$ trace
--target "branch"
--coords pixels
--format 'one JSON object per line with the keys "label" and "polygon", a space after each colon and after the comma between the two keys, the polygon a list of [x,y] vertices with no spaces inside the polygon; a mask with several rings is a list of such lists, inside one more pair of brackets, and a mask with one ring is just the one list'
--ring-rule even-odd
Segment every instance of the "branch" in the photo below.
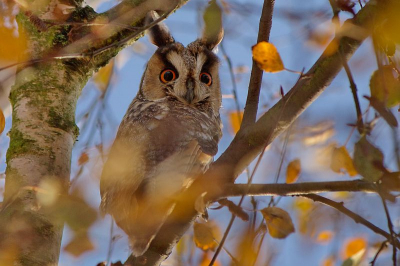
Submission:
{"label": "branch", "polygon": [[[241,128],[245,128],[255,123],[257,114],[259,99],[260,92],[262,80],[263,72],[257,65],[255,61],[253,60],[251,75],[249,85],[249,90],[246,103],[242,121]],[[259,25],[259,30],[258,34],[257,43],[263,41],[269,42],[270,33],[272,25],[272,19],[273,11],[275,0],[265,0],[264,3]]]}
{"label": "branch", "polygon": [[219,198],[236,197],[244,195],[249,196],[295,196],[301,194],[332,192],[346,191],[349,192],[357,192],[378,193],[374,183],[359,180],[353,181],[344,181],[322,182],[309,182],[289,184],[254,184],[250,185],[244,184],[227,184],[223,190],[224,192],[218,196]]}

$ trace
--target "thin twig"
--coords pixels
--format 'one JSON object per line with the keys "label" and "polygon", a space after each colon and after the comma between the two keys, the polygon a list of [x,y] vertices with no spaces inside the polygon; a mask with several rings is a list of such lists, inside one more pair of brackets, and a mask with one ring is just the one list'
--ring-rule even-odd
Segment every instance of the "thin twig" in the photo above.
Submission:
{"label": "thin twig", "polygon": [[[254,184],[250,185],[244,184],[231,184],[225,185],[223,189],[224,193],[219,194],[219,198],[236,197],[244,195],[263,196],[295,196],[301,194],[333,192],[345,191],[350,192],[356,192],[377,193],[376,185],[372,183],[360,180],[355,180],[353,181],[343,181],[321,182],[309,182],[286,184]],[[214,201],[219,199],[210,199]],[[391,194],[387,193],[386,197]],[[395,199],[394,195],[391,199]]]}
{"label": "thin twig", "polygon": [[[243,121],[240,128],[244,128],[255,123],[258,109],[259,98],[262,80],[263,72],[257,65],[255,61],[253,60],[251,75],[249,85],[249,90],[246,102],[245,109],[243,117]],[[258,37],[257,42],[265,41],[268,42],[272,25],[272,19],[273,11],[275,0],[265,0],[264,3],[260,20],[259,27]]]}
{"label": "thin twig", "polygon": [[359,133],[362,134],[364,131],[364,125],[359,100],[357,93],[357,88],[355,83],[350,69],[346,59],[344,57],[341,51],[340,50],[340,55],[342,59],[343,65],[344,68],[347,75],[354,100],[356,109],[357,119],[357,128]]}
{"label": "thin twig", "polygon": [[108,245],[108,250],[106,260],[106,265],[109,266],[111,264],[111,260],[113,245],[113,236],[114,226],[114,222],[112,219],[110,227],[110,239]]}
{"label": "thin twig", "polygon": [[[383,193],[381,193],[380,188],[379,186],[378,189],[378,190],[380,198],[382,202],[387,220],[388,227],[390,234],[390,242],[393,243],[396,241],[398,241],[395,233],[393,229],[393,224],[390,215],[387,205],[385,197]],[[392,258],[393,266],[396,266],[397,264],[397,250],[395,246],[396,245],[393,245],[393,249]]]}
{"label": "thin twig", "polygon": [[339,203],[324,197],[318,195],[312,194],[304,194],[302,195],[297,195],[299,196],[308,198],[314,201],[320,202],[337,210],[354,220],[356,223],[361,224],[368,228],[374,232],[385,237],[394,247],[395,248],[399,248],[400,250],[400,242],[396,239],[392,238],[391,234],[388,233],[382,229],[373,224],[359,215],[344,207],[343,202]]}
{"label": "thin twig", "polygon": [[379,255],[382,251],[383,249],[387,247],[388,241],[386,240],[384,241],[383,241],[380,247],[375,255],[373,259],[370,263],[371,266],[374,266]]}
{"label": "thin twig", "polygon": [[[275,178],[274,183],[277,183],[282,169],[284,159],[286,154],[288,141],[289,139],[291,128],[293,126],[290,126],[287,131],[285,137],[284,142],[282,146],[282,150],[281,154],[280,163],[277,171],[276,174]],[[274,197],[272,196],[268,205],[269,206],[271,206],[272,205],[274,201]]]}

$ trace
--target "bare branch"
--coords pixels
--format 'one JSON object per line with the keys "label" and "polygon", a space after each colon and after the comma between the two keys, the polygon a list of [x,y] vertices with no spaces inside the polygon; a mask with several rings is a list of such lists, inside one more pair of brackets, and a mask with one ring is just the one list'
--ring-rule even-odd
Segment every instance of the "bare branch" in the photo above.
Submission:
{"label": "bare branch", "polygon": [[344,181],[322,182],[310,182],[287,184],[253,184],[249,186],[246,184],[227,184],[223,190],[224,192],[218,196],[221,198],[234,197],[245,195],[250,196],[292,196],[302,194],[316,193],[333,192],[345,191],[350,192],[358,192],[377,193],[376,185],[373,183],[360,180],[356,180],[354,181]]}
{"label": "bare branch", "polygon": [[[243,119],[241,126],[241,128],[245,128],[255,123],[257,114],[259,99],[260,92],[262,80],[263,72],[257,65],[255,61],[253,60],[252,70],[250,79],[249,88]],[[259,30],[258,34],[257,43],[263,41],[268,42],[272,25],[272,19],[273,11],[275,0],[265,0],[264,3],[259,25]]]}

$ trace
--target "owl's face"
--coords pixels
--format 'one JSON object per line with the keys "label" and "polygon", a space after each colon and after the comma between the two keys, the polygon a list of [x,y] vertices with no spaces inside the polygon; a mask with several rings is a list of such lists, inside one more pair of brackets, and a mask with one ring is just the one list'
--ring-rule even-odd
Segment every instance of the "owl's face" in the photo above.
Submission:
{"label": "owl's face", "polygon": [[204,39],[199,39],[185,47],[180,43],[174,41],[174,40],[165,29],[156,28],[155,32],[150,33],[156,36],[151,40],[159,47],[148,63],[144,74],[142,80],[139,93],[147,100],[156,100],[168,97],[172,98],[184,104],[192,106],[201,110],[211,110],[217,117],[221,104],[221,97],[220,84],[218,72],[219,64],[219,60],[212,50],[220,41],[223,36],[212,44]]}

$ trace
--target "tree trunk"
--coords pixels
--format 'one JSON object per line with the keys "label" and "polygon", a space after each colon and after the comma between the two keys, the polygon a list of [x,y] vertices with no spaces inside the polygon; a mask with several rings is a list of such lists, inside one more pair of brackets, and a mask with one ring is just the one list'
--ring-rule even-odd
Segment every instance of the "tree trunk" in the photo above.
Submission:
{"label": "tree trunk", "polygon": [[[82,89],[89,78],[99,67],[103,66],[123,48],[135,41],[144,34],[144,29],[140,29],[133,35],[131,29],[113,27],[112,23],[105,25],[108,35],[101,39],[93,35],[91,25],[83,25],[100,16],[111,21],[115,20],[128,26],[143,27],[144,16],[152,9],[165,11],[165,17],[188,0],[178,1],[125,1],[104,14],[96,14],[91,7],[80,7],[80,1],[64,0],[63,4],[76,8],[62,25],[43,20],[49,16],[49,8],[41,13],[33,15],[31,11],[21,11],[17,18],[19,29],[24,31],[28,37],[28,57],[34,59],[28,64],[18,68],[15,84],[11,89],[10,100],[12,107],[12,128],[9,133],[10,145],[7,154],[7,163],[4,201],[0,214],[0,261],[6,265],[58,265],[59,255],[64,222],[55,210],[54,204],[57,198],[68,193],[71,164],[71,152],[79,132],[75,122],[76,103]],[[75,58],[66,55],[75,54]],[[54,1],[50,4],[60,4]],[[75,21],[81,24],[75,26]]]}

